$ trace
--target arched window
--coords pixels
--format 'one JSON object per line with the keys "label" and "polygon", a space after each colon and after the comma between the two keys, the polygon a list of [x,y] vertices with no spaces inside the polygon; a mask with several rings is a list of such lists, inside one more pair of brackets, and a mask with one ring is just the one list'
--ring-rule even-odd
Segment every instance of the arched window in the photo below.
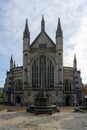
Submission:
{"label": "arched window", "polygon": [[32,87],[35,87],[33,88],[38,87],[38,66],[37,61],[33,61],[35,62],[32,64]]}
{"label": "arched window", "polygon": [[14,90],[17,91],[21,91],[22,89],[22,81],[20,80],[16,80],[14,84]]}
{"label": "arched window", "polygon": [[45,88],[46,86],[46,56],[42,56],[44,55],[40,56],[40,84],[41,88]]}
{"label": "arched window", "polygon": [[55,86],[54,85],[54,66],[51,60],[52,59],[50,59],[47,57],[43,55],[41,55],[41,56],[37,58],[33,61],[32,68],[32,87],[35,88],[39,88],[37,87],[43,88],[47,88]]}
{"label": "arched window", "polygon": [[71,91],[71,84],[70,80],[65,80],[64,85],[64,90],[67,91]]}
{"label": "arched window", "polygon": [[47,67],[47,71],[48,83],[48,87],[53,87],[54,85],[54,68],[53,64],[51,60],[50,59]]}

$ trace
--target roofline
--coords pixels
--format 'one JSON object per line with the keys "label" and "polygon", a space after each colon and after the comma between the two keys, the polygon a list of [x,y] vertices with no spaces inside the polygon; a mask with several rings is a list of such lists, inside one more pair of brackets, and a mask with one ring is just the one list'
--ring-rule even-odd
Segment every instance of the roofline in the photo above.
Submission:
{"label": "roofline", "polygon": [[53,44],[52,45],[56,46],[52,39],[50,38],[46,32],[40,32],[35,39],[31,44],[30,47],[32,47],[35,42],[41,34],[41,33],[45,33],[46,36],[50,39]]}

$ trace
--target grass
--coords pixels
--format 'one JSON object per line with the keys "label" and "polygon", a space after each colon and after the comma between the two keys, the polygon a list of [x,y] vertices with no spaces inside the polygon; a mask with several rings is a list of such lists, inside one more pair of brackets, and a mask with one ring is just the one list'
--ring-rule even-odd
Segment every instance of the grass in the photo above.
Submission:
{"label": "grass", "polygon": [[1,107],[0,112],[7,112],[7,109],[2,109]]}
{"label": "grass", "polygon": [[0,109],[0,112],[4,110],[2,109]]}
{"label": "grass", "polygon": [[83,110],[86,112],[87,112],[87,109]]}
{"label": "grass", "polygon": [[3,102],[3,99],[4,98],[0,97],[0,106]]}

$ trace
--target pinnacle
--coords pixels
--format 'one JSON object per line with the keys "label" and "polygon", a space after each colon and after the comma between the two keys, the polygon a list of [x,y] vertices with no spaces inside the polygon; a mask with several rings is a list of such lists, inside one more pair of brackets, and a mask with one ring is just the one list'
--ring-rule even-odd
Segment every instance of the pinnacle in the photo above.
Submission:
{"label": "pinnacle", "polygon": [[56,38],[57,36],[62,37],[62,32],[61,25],[60,18],[58,18],[58,24],[56,34]]}

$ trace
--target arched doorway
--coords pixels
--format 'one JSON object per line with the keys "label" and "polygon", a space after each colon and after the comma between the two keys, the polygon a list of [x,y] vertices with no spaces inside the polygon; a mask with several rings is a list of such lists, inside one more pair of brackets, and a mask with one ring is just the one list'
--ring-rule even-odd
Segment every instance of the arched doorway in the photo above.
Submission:
{"label": "arched doorway", "polygon": [[21,99],[18,95],[15,99],[16,106],[20,106],[21,102]]}
{"label": "arched doorway", "polygon": [[67,96],[65,99],[65,105],[67,106],[71,106],[72,104],[72,100],[70,96]]}

